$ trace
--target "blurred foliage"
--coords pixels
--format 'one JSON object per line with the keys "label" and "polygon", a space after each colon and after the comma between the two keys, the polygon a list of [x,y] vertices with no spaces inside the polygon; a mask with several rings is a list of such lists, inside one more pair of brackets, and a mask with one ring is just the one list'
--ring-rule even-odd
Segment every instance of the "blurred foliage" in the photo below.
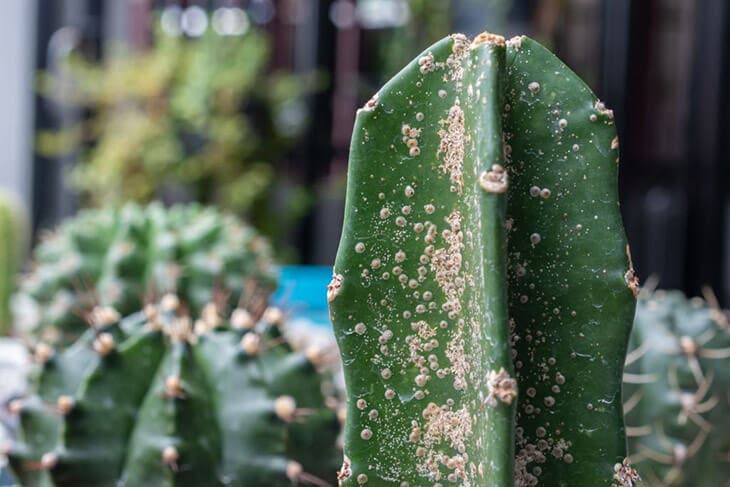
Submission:
{"label": "blurred foliage", "polygon": [[170,36],[157,32],[151,49],[114,56],[100,63],[93,63],[73,54],[57,73],[40,73],[38,85],[41,93],[57,102],[79,108],[87,114],[78,124],[55,131],[42,131],[37,138],[37,149],[43,156],[56,157],[77,153],[79,160],[69,175],[71,185],[80,192],[82,204],[96,206],[134,201],[143,203],[154,199],[191,200],[214,204],[265,224],[263,229],[277,242],[303,214],[311,198],[293,181],[286,181],[286,187],[295,189],[281,214],[281,202],[271,202],[272,187],[285,176],[275,172],[273,164],[285,156],[289,147],[302,135],[308,123],[308,113],[304,96],[322,88],[325,81],[320,73],[300,75],[268,71],[271,46],[266,34],[253,30],[242,36],[221,36],[210,30],[199,39]]}
{"label": "blurred foliage", "polygon": [[454,0],[408,0],[410,15],[409,21],[401,27],[390,29],[383,33],[383,39],[377,43],[377,64],[380,68],[380,79],[375,83],[378,85],[395,74],[426,46],[430,45],[452,32]]}
{"label": "blurred foliage", "polygon": [[513,0],[407,0],[409,12],[409,19],[403,26],[384,30],[377,34],[379,38],[376,42],[376,62],[374,66],[378,68],[380,79],[374,83],[378,86],[394,75],[407,63],[420,53],[424,46],[430,45],[442,38],[458,30],[456,26],[466,27],[465,34],[472,36],[486,30],[506,35],[507,17],[513,4]]}

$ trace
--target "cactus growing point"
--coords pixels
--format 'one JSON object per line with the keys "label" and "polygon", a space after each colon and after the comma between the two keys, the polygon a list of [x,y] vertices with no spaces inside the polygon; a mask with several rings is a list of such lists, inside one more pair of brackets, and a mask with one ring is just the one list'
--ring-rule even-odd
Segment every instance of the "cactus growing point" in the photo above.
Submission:
{"label": "cactus growing point", "polygon": [[415,486],[427,484],[472,486],[593,485],[630,485],[635,473],[624,461],[626,455],[620,395],[621,375],[633,310],[636,286],[618,208],[617,187],[618,146],[612,115],[578,77],[543,47],[524,36],[509,40],[485,32],[472,41],[457,33],[436,43],[389,81],[358,113],[351,146],[345,222],[328,298],[344,365],[348,399],[344,460],[339,476],[342,485]]}

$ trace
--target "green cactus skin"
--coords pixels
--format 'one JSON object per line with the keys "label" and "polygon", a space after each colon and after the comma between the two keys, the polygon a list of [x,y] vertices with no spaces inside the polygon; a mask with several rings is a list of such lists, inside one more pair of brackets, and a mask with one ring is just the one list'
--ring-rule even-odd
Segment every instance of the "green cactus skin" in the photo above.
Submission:
{"label": "green cactus skin", "polygon": [[687,299],[680,291],[654,291],[643,289],[639,300],[624,379],[624,404],[631,457],[647,483],[653,487],[730,487],[730,369],[727,365],[730,358],[730,325],[726,316],[715,306],[699,298]]}
{"label": "green cactus skin", "polygon": [[245,293],[246,281],[257,280],[257,288],[268,293],[275,287],[268,244],[234,217],[196,205],[182,205],[166,209],[157,203],[145,207],[129,204],[119,209],[87,210],[62,225],[42,242],[34,252],[35,268],[22,284],[22,290],[39,304],[40,318],[37,328],[44,341],[73,342],[86,328],[84,314],[97,304],[113,307],[123,316],[139,310],[147,299],[170,292],[176,292],[193,314],[197,314],[219,289],[230,293],[229,302],[234,306]]}
{"label": "green cactus skin", "polygon": [[[631,264],[618,205],[618,141],[611,111],[596,99],[587,86],[554,55],[534,41],[521,36],[510,41],[507,48],[508,84],[504,125],[509,171],[511,181],[507,214],[513,225],[509,237],[509,280],[510,316],[514,323],[517,379],[521,393],[517,413],[517,485],[610,485],[615,467],[627,457],[621,403],[621,379],[638,287]],[[528,453],[531,444],[541,453]]]}
{"label": "green cactus skin", "polygon": [[0,335],[6,335],[11,331],[12,317],[10,301],[12,295],[15,290],[18,271],[23,259],[24,247],[27,241],[26,234],[28,228],[24,211],[20,204],[10,194],[0,193],[0,235],[3,239],[0,243]]}
{"label": "green cactus skin", "polygon": [[[611,114],[595,98],[585,85],[549,52],[528,38],[505,39],[485,32],[472,42],[458,33],[434,44],[389,82],[358,112],[351,147],[345,222],[328,299],[344,367],[347,396],[344,461],[339,474],[341,485],[411,486],[430,485],[495,486],[629,484],[634,472],[622,463],[626,455],[620,397],[621,375],[635,301],[633,276],[617,202],[617,144]],[[521,392],[515,421],[516,389],[515,376]]]}
{"label": "green cactus skin", "polygon": [[21,435],[8,456],[22,486],[139,485],[180,486],[221,485],[280,486],[291,485],[327,485],[334,477],[339,428],[334,399],[327,399],[322,389],[332,390],[315,367],[321,358],[317,350],[294,352],[281,333],[282,312],[270,307],[259,321],[255,312],[236,309],[227,320],[215,304],[207,305],[194,325],[177,296],[169,294],[159,303],[119,321],[117,313],[110,308],[96,308],[92,325],[74,344],[60,353],[44,352],[35,396],[15,400],[8,407],[20,415]]}

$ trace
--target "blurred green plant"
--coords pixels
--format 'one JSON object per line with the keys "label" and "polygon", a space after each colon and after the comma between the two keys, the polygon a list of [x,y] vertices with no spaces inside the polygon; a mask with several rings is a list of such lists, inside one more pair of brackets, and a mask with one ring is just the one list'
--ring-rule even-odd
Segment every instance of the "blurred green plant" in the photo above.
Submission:
{"label": "blurred green plant", "polygon": [[304,96],[321,88],[325,81],[320,73],[296,74],[268,71],[272,43],[263,32],[252,30],[242,36],[221,36],[210,30],[198,40],[169,36],[157,31],[151,49],[114,56],[100,63],[91,62],[76,55],[71,56],[58,73],[40,73],[38,85],[41,94],[58,102],[86,110],[90,115],[76,124],[57,131],[42,131],[37,138],[37,149],[41,155],[53,157],[77,153],[79,160],[69,174],[70,184],[80,192],[82,204],[92,206],[133,201],[144,203],[155,199],[192,200],[210,203],[249,217],[255,223],[277,221],[276,229],[267,223],[264,230],[276,241],[302,216],[310,201],[296,182],[285,181],[293,196],[285,202],[286,212],[280,212],[283,203],[271,201],[272,187],[283,180],[272,164],[285,157],[289,148],[303,133],[308,123]]}
{"label": "blurred green plant", "polygon": [[18,270],[22,264],[25,252],[25,248],[28,238],[27,234],[29,229],[26,211],[19,199],[12,193],[0,191],[0,242],[0,336],[8,334],[11,329],[12,318],[11,305],[11,297],[15,289]]}
{"label": "blurred green plant", "polygon": [[453,23],[452,12],[453,0],[443,0],[436,2],[429,0],[408,0],[409,20],[402,26],[392,29],[388,29],[382,32],[382,40],[376,43],[377,48],[376,53],[379,69],[377,84],[381,83],[397,73],[402,67],[406,63],[418,53],[421,46],[430,45],[452,31]]}

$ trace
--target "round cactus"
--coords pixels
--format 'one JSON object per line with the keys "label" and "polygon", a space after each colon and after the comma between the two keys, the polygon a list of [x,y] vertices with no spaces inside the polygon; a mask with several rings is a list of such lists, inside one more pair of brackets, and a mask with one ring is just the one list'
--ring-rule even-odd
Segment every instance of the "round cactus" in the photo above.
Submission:
{"label": "round cactus", "polygon": [[706,301],[700,298],[687,299],[680,291],[652,291],[644,290],[639,300],[624,379],[624,404],[631,457],[648,485],[660,487],[726,487],[730,485],[730,369],[727,365],[730,358],[730,327],[727,317],[717,306],[712,297]]}
{"label": "round cactus", "polygon": [[144,207],[130,204],[118,209],[87,210],[62,225],[42,241],[35,251],[35,269],[23,280],[22,291],[38,303],[38,320],[33,325],[47,341],[72,342],[85,330],[89,312],[97,305],[111,307],[123,316],[140,309],[146,300],[174,291],[193,314],[199,313],[216,291],[226,292],[230,305],[235,305],[246,293],[246,284],[255,281],[254,288],[265,296],[273,289],[275,280],[272,272],[269,245],[251,229],[232,216],[197,205],[177,206],[167,209],[157,203]]}
{"label": "round cactus", "polygon": [[97,306],[87,315],[88,328],[73,345],[59,352],[46,345],[36,345],[35,356],[39,366],[35,395],[13,400],[7,407],[19,415],[21,428],[18,440],[8,451],[11,465],[22,485],[36,486],[121,485],[197,486],[202,485],[327,485],[334,480],[337,435],[339,430],[333,386],[317,369],[324,355],[317,349],[294,351],[280,330],[283,319],[281,311],[248,300],[229,312],[221,292],[196,315],[191,315],[178,296],[170,293],[122,320],[114,308]]}

